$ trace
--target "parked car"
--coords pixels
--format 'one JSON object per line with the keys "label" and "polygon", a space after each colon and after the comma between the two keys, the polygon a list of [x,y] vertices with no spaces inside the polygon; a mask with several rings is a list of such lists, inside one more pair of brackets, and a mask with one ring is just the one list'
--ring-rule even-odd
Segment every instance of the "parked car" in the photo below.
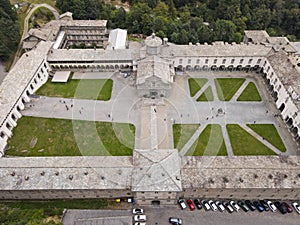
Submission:
{"label": "parked car", "polygon": [[259,203],[263,206],[265,211],[269,211],[270,210],[268,205],[266,201],[264,200],[260,200]]}
{"label": "parked car", "polygon": [[277,209],[273,202],[271,201],[267,201],[267,203],[269,207],[272,212],[276,212],[277,210]]}
{"label": "parked car", "polygon": [[170,216],[169,221],[170,223],[176,225],[182,225],[182,219],[181,218],[171,217]]}
{"label": "parked car", "polygon": [[182,209],[188,208],[187,207],[187,206],[184,199],[180,199],[179,198],[178,203]]}
{"label": "parked car", "polygon": [[195,206],[192,200],[190,198],[189,200],[188,198],[187,203],[191,211],[195,210]]}
{"label": "parked car", "polygon": [[233,213],[234,211],[230,204],[227,202],[223,202],[223,204],[225,208],[229,213]]}
{"label": "parked car", "polygon": [[213,202],[215,201],[209,200],[208,203],[213,211],[217,211],[218,209],[215,203]]}
{"label": "parked car", "polygon": [[287,209],[288,214],[289,213],[293,212],[293,208],[288,204],[286,202],[282,202],[282,205],[286,207]]}
{"label": "parked car", "polygon": [[221,213],[222,212],[226,209],[225,208],[221,202],[217,201],[215,203]]}
{"label": "parked car", "polygon": [[279,211],[283,214],[286,214],[287,213],[287,209],[286,206],[283,205],[278,201],[277,200],[274,204]]}
{"label": "parked car", "polygon": [[260,213],[261,212],[265,211],[264,207],[257,201],[254,201],[253,204],[257,209]]}
{"label": "parked car", "polygon": [[201,203],[206,211],[212,210],[211,209],[211,208],[209,204],[208,204],[206,200],[202,200]]}
{"label": "parked car", "polygon": [[232,201],[229,202],[233,209],[238,212],[240,208],[236,202],[232,200]]}
{"label": "parked car", "polygon": [[148,225],[144,222],[135,222],[134,225]]}
{"label": "parked car", "polygon": [[197,208],[197,209],[201,210],[202,208],[202,206],[199,200],[198,199],[194,199],[194,203]]}
{"label": "parked car", "polygon": [[146,215],[135,215],[134,217],[134,221],[138,222],[142,222],[146,221],[147,217],[146,219]]}
{"label": "parked car", "polygon": [[238,201],[237,204],[241,207],[244,212],[248,212],[249,211],[249,207],[245,204],[246,203],[242,201]]}
{"label": "parked car", "polygon": [[293,202],[292,205],[297,213],[300,214],[300,207],[298,203],[297,202]]}
{"label": "parked car", "polygon": [[251,211],[255,211],[256,209],[256,208],[250,200],[246,200],[245,203]]}
{"label": "parked car", "polygon": [[144,210],[140,208],[135,208],[132,210],[133,214],[144,214]]}

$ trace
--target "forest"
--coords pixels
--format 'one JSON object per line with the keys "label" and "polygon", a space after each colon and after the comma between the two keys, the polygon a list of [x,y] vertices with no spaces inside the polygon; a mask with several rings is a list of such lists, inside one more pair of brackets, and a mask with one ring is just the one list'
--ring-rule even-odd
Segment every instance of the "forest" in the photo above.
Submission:
{"label": "forest", "polygon": [[12,9],[9,1],[7,0],[0,0],[0,36],[0,61],[6,61],[16,50],[17,49],[20,37],[18,24],[17,23],[17,14]]}
{"label": "forest", "polygon": [[[127,29],[129,34],[142,34],[149,35],[154,31],[159,37],[167,37],[172,42],[179,44],[212,42],[218,40],[222,40],[228,42],[241,42],[244,34],[244,30],[266,30],[272,36],[287,36],[291,41],[300,40],[300,0],[127,0],[130,5],[130,11],[126,12],[123,7],[116,9],[112,4],[106,4],[101,0],[57,0],[56,5],[62,12],[71,11],[74,19],[104,19],[108,20],[108,28],[123,28]],[[122,0],[123,4],[126,0]]]}

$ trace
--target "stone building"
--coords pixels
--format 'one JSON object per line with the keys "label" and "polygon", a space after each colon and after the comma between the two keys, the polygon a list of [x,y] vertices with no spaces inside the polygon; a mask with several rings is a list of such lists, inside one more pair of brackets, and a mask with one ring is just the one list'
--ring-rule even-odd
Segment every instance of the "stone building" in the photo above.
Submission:
{"label": "stone building", "polygon": [[300,199],[300,161],[298,156],[220,157],[180,157],[175,149],[135,149],[132,157],[52,157],[30,158],[4,158],[7,141],[13,134],[13,128],[17,126],[17,120],[21,118],[25,103],[31,102],[30,96],[47,81],[50,74],[58,70],[79,71],[118,71],[125,68],[136,72],[135,85],[139,96],[149,98],[167,98],[175,78],[175,69],[183,71],[216,70],[234,70],[255,71],[264,78],[282,118],[286,123],[296,142],[300,143],[300,127],[299,102],[300,98],[299,59],[300,54],[287,39],[280,37],[271,37],[264,31],[246,31],[244,42],[240,44],[219,42],[211,44],[179,45],[164,42],[154,35],[148,37],[138,52],[132,49],[68,49],[69,45],[82,43],[89,45],[105,46],[107,39],[106,21],[83,21],[73,20],[70,14],[66,14],[59,20],[48,23],[42,30],[51,30],[52,34],[43,36],[39,39],[27,39],[38,41],[33,49],[25,53],[7,75],[0,87],[0,176],[0,198],[5,199],[85,198],[109,198],[134,196],[140,204],[174,204],[178,197],[250,198],[281,198]]}
{"label": "stone building", "polygon": [[168,97],[169,92],[172,87],[172,83],[174,82],[174,78],[175,72],[173,64],[169,60],[163,59],[159,57],[154,55],[155,56],[150,56],[138,62],[137,66],[136,85],[139,97],[150,98],[154,99],[159,98]]}

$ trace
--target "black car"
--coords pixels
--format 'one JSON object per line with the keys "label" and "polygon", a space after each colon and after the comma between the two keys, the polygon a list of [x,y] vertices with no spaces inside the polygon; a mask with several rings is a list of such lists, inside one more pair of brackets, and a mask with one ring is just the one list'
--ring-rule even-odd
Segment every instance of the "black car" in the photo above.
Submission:
{"label": "black car", "polygon": [[260,200],[259,203],[263,206],[265,211],[269,211],[270,210],[268,205],[266,201],[264,200]]}
{"label": "black car", "polygon": [[265,211],[263,206],[257,201],[254,201],[253,204],[257,209],[260,213],[261,212]]}
{"label": "black car", "polygon": [[238,201],[237,204],[241,207],[244,212],[248,212],[249,211],[249,207],[245,204],[246,203],[242,201]]}
{"label": "black car", "polygon": [[256,208],[250,200],[246,200],[245,203],[251,211],[255,211],[256,209]]}
{"label": "black car", "polygon": [[278,201],[277,200],[274,204],[279,211],[283,214],[286,214],[288,211],[287,207],[283,204],[282,204]]}
{"label": "black car", "polygon": [[199,208],[199,210],[202,209],[202,206],[199,200],[198,199],[194,199],[194,203],[198,210]]}

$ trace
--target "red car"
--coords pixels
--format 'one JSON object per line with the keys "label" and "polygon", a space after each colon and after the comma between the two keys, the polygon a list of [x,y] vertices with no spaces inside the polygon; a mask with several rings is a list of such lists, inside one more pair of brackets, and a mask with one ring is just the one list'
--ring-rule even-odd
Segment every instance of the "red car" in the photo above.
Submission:
{"label": "red car", "polygon": [[189,200],[188,198],[187,203],[191,211],[195,210],[195,206],[192,200],[190,198]]}

